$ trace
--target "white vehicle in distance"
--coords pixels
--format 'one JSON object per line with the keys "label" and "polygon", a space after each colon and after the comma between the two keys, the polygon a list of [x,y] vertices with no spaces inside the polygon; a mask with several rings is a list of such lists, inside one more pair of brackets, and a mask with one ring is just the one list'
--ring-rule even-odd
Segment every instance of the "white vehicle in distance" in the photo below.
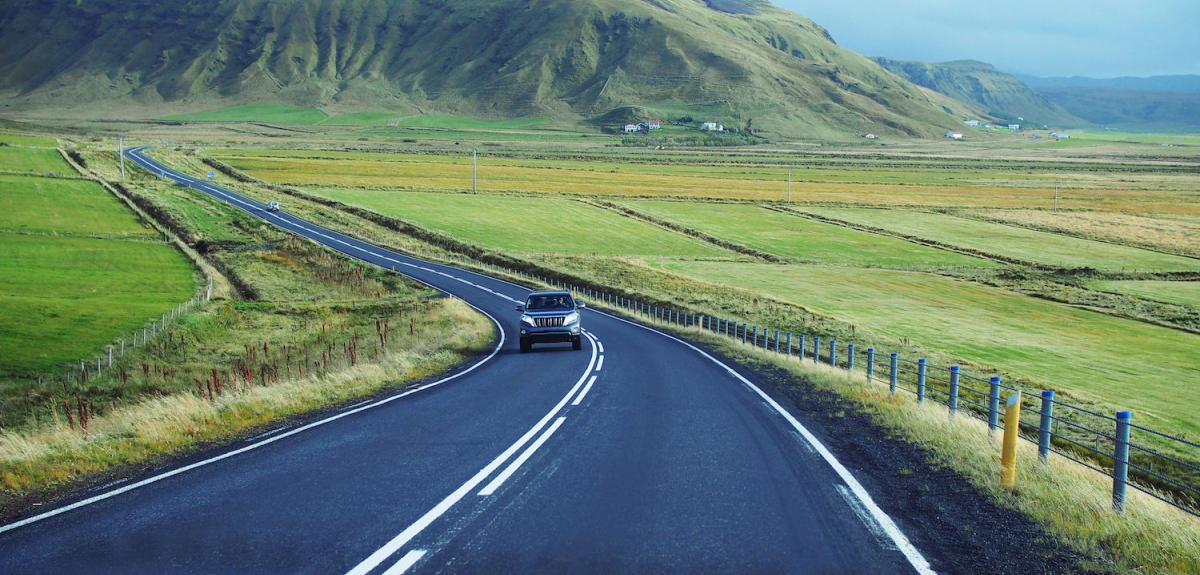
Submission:
{"label": "white vehicle in distance", "polygon": [[280,208],[279,201],[273,200],[268,202],[266,206],[266,210],[270,212],[278,212]]}

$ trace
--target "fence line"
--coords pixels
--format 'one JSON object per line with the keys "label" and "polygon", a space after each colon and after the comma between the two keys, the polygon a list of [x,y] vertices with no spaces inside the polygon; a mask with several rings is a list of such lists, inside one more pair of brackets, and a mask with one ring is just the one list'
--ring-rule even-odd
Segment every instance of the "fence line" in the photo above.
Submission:
{"label": "fence line", "polygon": [[[957,365],[939,365],[924,358],[867,348],[818,333],[798,333],[717,316],[697,313],[678,305],[638,299],[516,269],[495,266],[506,273],[566,290],[616,309],[632,317],[698,329],[767,351],[848,371],[863,371],[871,382],[888,382],[890,393],[905,392],[917,397],[918,402],[933,401],[946,405],[952,415],[960,413],[983,421],[993,433],[1000,428],[1001,396],[1021,390],[1003,381],[1001,376],[970,373]],[[1040,464],[1046,464],[1052,455],[1060,456],[1112,479],[1114,513],[1124,513],[1128,486],[1200,518],[1200,465],[1130,440],[1133,431],[1144,434],[1183,453],[1195,453],[1194,461],[1200,461],[1200,444],[1133,423],[1133,412],[1119,411],[1111,415],[1056,399],[1054,390],[1043,390],[1040,396],[1022,393],[1023,413],[1035,414],[1038,422],[1018,421],[1019,437],[1037,446]]]}

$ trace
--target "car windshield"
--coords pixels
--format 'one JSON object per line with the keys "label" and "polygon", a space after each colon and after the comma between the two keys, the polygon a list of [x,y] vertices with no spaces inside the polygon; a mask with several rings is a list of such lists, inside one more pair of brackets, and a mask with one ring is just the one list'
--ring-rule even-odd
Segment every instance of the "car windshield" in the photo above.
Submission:
{"label": "car windshield", "polygon": [[529,298],[526,305],[526,309],[534,311],[557,310],[566,310],[573,309],[575,306],[571,297],[564,294],[554,294],[550,295],[534,295]]}

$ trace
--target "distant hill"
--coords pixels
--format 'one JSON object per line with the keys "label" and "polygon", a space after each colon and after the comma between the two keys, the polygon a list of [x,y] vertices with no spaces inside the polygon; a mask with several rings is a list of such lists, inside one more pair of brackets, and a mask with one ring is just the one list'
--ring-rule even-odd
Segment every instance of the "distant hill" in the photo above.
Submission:
{"label": "distant hill", "polygon": [[839,47],[821,26],[763,0],[209,0],[9,0],[0,15],[0,102],[11,110],[108,110],[115,107],[135,113],[196,112],[234,104],[271,103],[336,111],[392,111],[459,114],[487,118],[544,117],[580,122],[629,106],[669,119],[686,115],[741,127],[752,120],[754,128],[771,135],[844,136],[867,132],[934,137],[972,111],[966,106],[894,76],[869,59]]}
{"label": "distant hill", "polygon": [[1022,76],[1022,80],[1044,97],[1092,124],[1130,130],[1182,132],[1200,132],[1200,75],[1178,75],[1178,76],[1130,77],[1103,79],[1080,77],[1043,78]]}
{"label": "distant hill", "polygon": [[1018,78],[998,70],[990,64],[969,60],[935,63],[893,60],[881,57],[874,59],[889,70],[917,84],[979,108],[996,120],[1013,121],[1023,117],[1025,123],[1064,126],[1075,126],[1083,122],[1058,104],[1033,90]]}

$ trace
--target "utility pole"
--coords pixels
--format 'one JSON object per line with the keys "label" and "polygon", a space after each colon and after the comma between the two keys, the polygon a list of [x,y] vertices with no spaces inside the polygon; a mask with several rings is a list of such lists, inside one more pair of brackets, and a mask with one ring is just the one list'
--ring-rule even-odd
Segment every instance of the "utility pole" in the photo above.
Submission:
{"label": "utility pole", "polygon": [[1056,213],[1059,199],[1059,180],[1056,179],[1055,188],[1055,192],[1053,204],[1052,211]]}
{"label": "utility pole", "polygon": [[125,163],[123,151],[123,137],[118,137],[118,143],[121,174],[121,180],[124,181],[126,176],[125,169]]}
{"label": "utility pole", "polygon": [[472,193],[477,195],[477,149],[473,149],[472,152]]}

